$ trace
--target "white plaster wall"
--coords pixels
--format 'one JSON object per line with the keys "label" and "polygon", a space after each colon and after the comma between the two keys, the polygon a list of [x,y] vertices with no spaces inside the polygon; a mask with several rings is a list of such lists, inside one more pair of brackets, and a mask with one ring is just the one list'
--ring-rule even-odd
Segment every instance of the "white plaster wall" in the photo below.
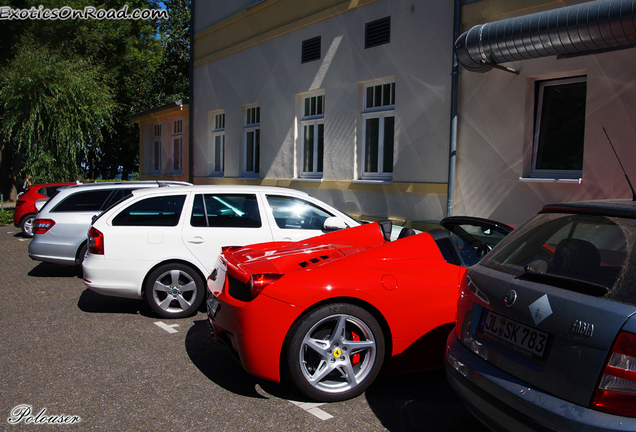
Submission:
{"label": "white plaster wall", "polygon": [[194,32],[196,33],[216,23],[257,3],[257,0],[196,0],[194,22]]}
{"label": "white plaster wall", "polygon": [[[636,52],[633,48],[624,50],[565,59],[551,57],[505,64],[520,71],[520,76],[497,70],[482,74],[462,70],[460,74],[460,93],[457,178],[455,202],[455,213],[488,217],[519,225],[547,203],[592,199],[631,198],[631,192],[602,129],[606,128],[628,173],[636,182],[636,152],[634,148],[636,121],[636,77],[631,66]],[[535,183],[522,182],[518,179],[528,172],[530,164],[534,101],[534,80],[539,79],[574,75],[582,72],[587,75],[587,97],[583,175],[581,184]]]}
{"label": "white plaster wall", "polygon": [[[261,178],[291,179],[297,176],[294,168],[297,133],[297,94],[324,88],[326,98],[324,180],[352,180],[359,176],[356,160],[361,130],[362,93],[360,83],[375,79],[394,77],[396,82],[396,147],[393,180],[397,182],[447,183],[450,128],[450,106],[453,3],[434,0],[378,1],[275,38],[196,68],[194,72],[194,177],[208,176],[209,133],[211,126],[209,112],[224,109],[226,113],[226,142],[225,177],[241,177],[243,162],[243,122],[241,106],[259,102],[261,107]],[[314,190],[325,201],[345,204],[346,210],[372,216],[426,219],[444,217],[446,195],[400,194],[391,197],[381,192]],[[391,43],[364,50],[364,23],[391,15]],[[318,61],[301,64],[302,40],[322,36],[322,58]]]}

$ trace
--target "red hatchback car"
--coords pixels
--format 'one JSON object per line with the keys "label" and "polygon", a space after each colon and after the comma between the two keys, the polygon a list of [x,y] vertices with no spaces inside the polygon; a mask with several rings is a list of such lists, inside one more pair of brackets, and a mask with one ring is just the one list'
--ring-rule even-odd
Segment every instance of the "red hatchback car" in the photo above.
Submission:
{"label": "red hatchback car", "polygon": [[25,192],[18,198],[14,215],[14,226],[20,228],[23,235],[30,238],[33,237],[32,225],[38,211],[35,206],[35,201],[42,199],[52,198],[58,192],[59,188],[70,185],[76,184],[76,181],[72,183],[56,183],[38,184],[29,186]]}
{"label": "red hatchback car", "polygon": [[452,217],[442,220],[440,228],[418,234],[405,227],[397,240],[390,241],[391,221],[372,223],[296,242],[277,242],[225,248],[208,280],[208,317],[215,340],[226,343],[248,372],[259,377],[276,382],[286,377],[306,396],[319,401],[338,401],[353,397],[364,391],[385,367],[390,373],[443,367],[445,340],[454,323],[460,283],[467,267],[475,263],[512,230],[509,226],[481,218]]}

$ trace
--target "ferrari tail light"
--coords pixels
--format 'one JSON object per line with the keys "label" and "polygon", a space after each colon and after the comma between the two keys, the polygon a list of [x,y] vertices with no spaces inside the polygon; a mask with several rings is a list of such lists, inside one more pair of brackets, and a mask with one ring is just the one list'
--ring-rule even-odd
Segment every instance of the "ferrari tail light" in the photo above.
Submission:
{"label": "ferrari tail light", "polygon": [[591,407],[596,410],[616,415],[631,417],[636,417],[636,334],[622,331],[615,341],[597,388],[593,397]]}
{"label": "ferrari tail light", "polygon": [[88,249],[89,253],[97,255],[104,255],[104,235],[98,230],[93,227],[91,227],[88,234]]}
{"label": "ferrari tail light", "polygon": [[55,225],[55,221],[54,221],[50,219],[35,219],[33,223],[33,233],[36,234],[43,234],[45,233],[49,230]]}
{"label": "ferrari tail light", "polygon": [[255,274],[251,276],[249,285],[250,293],[250,298],[253,299],[259,295],[265,287],[275,282],[283,276],[282,274]]}

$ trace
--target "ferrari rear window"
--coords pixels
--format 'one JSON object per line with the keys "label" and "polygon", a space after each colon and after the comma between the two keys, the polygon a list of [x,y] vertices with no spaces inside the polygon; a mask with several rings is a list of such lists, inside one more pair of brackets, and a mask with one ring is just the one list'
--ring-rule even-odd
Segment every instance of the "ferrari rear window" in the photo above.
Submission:
{"label": "ferrari rear window", "polygon": [[522,278],[554,286],[636,305],[636,289],[632,289],[636,268],[631,261],[636,241],[636,220],[602,216],[578,214],[547,213],[538,215],[507,238],[480,263],[484,266]]}

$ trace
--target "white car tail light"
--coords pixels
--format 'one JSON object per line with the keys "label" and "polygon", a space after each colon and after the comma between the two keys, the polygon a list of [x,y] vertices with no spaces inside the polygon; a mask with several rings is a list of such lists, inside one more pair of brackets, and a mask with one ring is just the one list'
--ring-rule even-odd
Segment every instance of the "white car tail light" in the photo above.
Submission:
{"label": "white car tail light", "polygon": [[49,230],[55,225],[55,221],[54,221],[50,219],[35,219],[33,223],[33,233],[36,234],[43,234],[45,233]]}
{"label": "white car tail light", "polygon": [[104,255],[104,235],[98,230],[93,227],[91,227],[89,231],[88,238],[88,249],[89,253],[99,255]]}
{"label": "white car tail light", "polygon": [[591,407],[599,411],[622,416],[636,417],[636,334],[622,331],[615,341],[598,386],[594,395]]}

